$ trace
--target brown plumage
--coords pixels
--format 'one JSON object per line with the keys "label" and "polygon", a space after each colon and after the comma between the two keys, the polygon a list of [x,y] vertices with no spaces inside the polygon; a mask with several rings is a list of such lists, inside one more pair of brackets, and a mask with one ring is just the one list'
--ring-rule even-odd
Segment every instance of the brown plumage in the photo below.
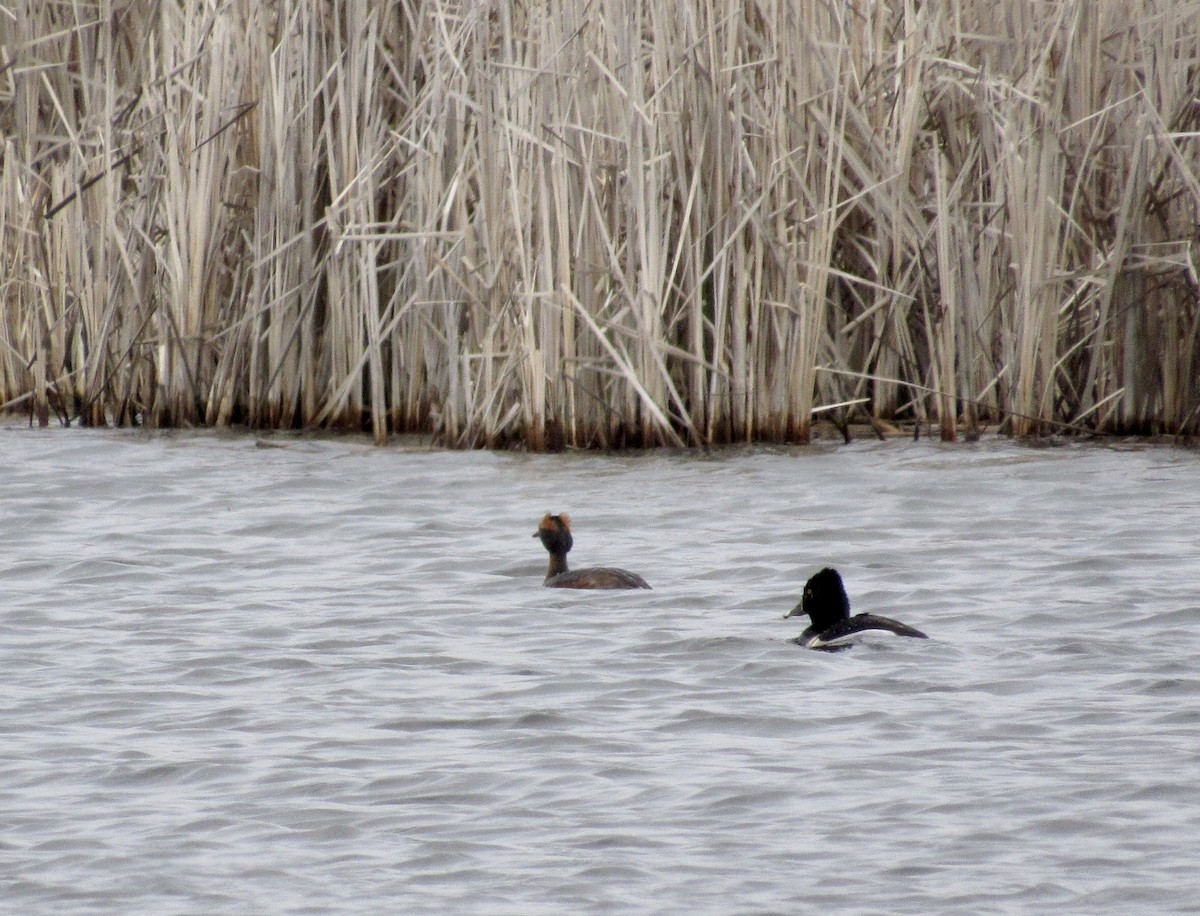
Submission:
{"label": "brown plumage", "polygon": [[533,536],[539,537],[550,555],[548,572],[543,584],[548,587],[588,589],[650,589],[643,578],[634,573],[619,568],[597,567],[569,571],[566,556],[573,546],[569,515],[564,513],[559,515],[546,514],[542,520]]}

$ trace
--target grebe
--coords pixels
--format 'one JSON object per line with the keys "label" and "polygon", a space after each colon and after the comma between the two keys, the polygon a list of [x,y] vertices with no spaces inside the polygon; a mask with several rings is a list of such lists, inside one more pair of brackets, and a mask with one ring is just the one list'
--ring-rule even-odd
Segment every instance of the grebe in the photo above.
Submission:
{"label": "grebe", "polygon": [[927,639],[926,634],[896,620],[868,613],[850,616],[850,605],[840,574],[833,568],[824,568],[810,578],[806,584],[801,601],[786,617],[808,614],[812,623],[793,641],[808,648],[831,650],[846,648],[854,637],[867,631],[885,631],[901,636]]}
{"label": "grebe", "polygon": [[549,566],[544,585],[548,587],[587,589],[649,589],[650,587],[642,577],[623,569],[600,567],[569,571],[566,556],[573,544],[569,516],[564,513],[559,515],[546,514],[542,520],[533,536],[539,537],[550,555]]}

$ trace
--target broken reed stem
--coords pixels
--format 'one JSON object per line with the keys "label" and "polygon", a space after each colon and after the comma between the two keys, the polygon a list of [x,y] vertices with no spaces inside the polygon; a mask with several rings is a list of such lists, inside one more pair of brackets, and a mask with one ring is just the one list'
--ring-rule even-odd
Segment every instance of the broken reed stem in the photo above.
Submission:
{"label": "broken reed stem", "polygon": [[1200,429],[1200,290],[1192,243],[1200,193],[1200,114],[1195,103],[1200,25],[1189,0],[879,3],[864,6],[646,2],[632,21],[617,0],[543,0],[518,7],[373,0],[233,0],[216,6],[133,0],[118,15],[80,22],[72,6],[17,0],[4,19],[0,77],[0,403],[84,423],[369,428],[380,443],[393,431],[431,431],[452,447],[650,446],[809,438],[812,416],[854,411],[889,420],[937,421],[944,439],[988,423],[1022,434],[1061,429],[1195,435]]}

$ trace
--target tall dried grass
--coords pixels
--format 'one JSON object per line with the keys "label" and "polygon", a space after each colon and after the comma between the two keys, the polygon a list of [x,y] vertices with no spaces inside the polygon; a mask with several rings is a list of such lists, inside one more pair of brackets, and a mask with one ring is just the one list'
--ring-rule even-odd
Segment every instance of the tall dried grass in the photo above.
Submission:
{"label": "tall dried grass", "polygon": [[371,428],[380,442],[392,431],[435,431],[449,446],[682,444],[807,439],[817,414],[936,422],[944,438],[988,424],[1021,435],[1061,428],[1195,434],[1200,426],[1200,282],[1195,251],[1200,200],[1200,23],[1191,0],[953,0],[940,4],[885,0],[844,3],[570,0],[495,3],[454,0],[100,0],[96,3],[19,0],[0,10],[0,405],[87,423]]}

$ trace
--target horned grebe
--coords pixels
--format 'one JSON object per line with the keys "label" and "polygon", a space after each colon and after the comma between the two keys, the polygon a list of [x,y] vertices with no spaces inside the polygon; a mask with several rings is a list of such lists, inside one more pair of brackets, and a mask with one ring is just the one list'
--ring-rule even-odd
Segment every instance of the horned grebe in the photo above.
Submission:
{"label": "horned grebe", "polygon": [[573,544],[569,516],[565,513],[558,515],[546,514],[533,536],[539,537],[550,555],[548,572],[543,584],[548,587],[587,589],[649,589],[650,587],[642,577],[623,569],[599,567],[569,571],[566,556]]}
{"label": "horned grebe", "polygon": [[885,631],[902,636],[926,639],[926,634],[896,620],[868,613],[850,616],[850,605],[840,574],[833,568],[824,568],[810,578],[805,586],[801,602],[784,617],[808,614],[812,623],[794,641],[803,646],[815,649],[834,650],[847,647],[852,638],[867,631]]}

